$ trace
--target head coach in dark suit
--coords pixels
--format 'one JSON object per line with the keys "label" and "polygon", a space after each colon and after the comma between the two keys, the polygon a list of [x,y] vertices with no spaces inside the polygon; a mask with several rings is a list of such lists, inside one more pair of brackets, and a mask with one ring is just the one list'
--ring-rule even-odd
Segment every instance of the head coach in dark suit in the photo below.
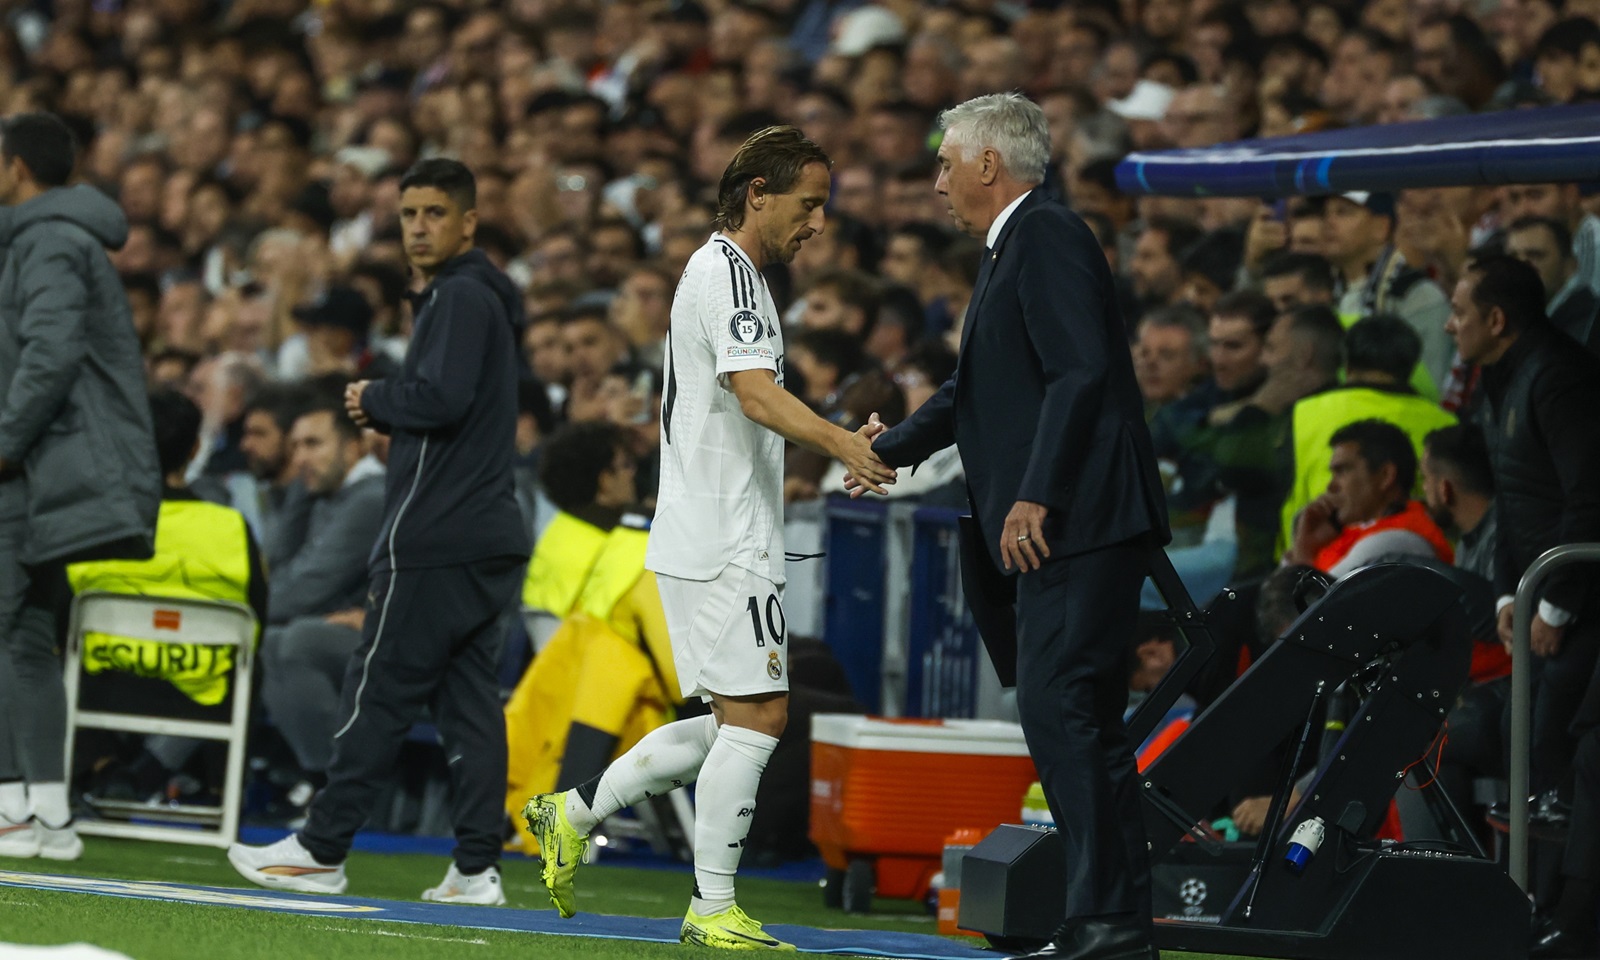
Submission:
{"label": "head coach in dark suit", "polygon": [[1110,269],[1091,230],[1041,186],[1051,144],[1040,107],[1019,94],[996,94],[970,100],[944,112],[937,187],[958,226],[987,243],[963,328],[957,372],[912,418],[876,438],[873,449],[890,466],[912,466],[954,442],[961,451],[975,524],[986,548],[966,552],[968,590],[975,580],[1003,584],[1000,603],[1015,597],[1018,701],[1024,732],[1066,849],[1066,921],[1040,956],[1092,960],[1152,957],[1147,842],[1140,817],[1135,763],[1121,717],[1127,701],[1127,659],[1148,552],[1167,541],[1166,511]]}

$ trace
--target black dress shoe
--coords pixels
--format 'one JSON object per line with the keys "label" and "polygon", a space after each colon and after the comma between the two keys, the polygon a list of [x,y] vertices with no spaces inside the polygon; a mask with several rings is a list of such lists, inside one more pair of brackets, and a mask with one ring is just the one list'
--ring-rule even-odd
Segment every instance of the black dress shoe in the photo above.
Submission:
{"label": "black dress shoe", "polygon": [[1557,828],[1566,828],[1570,822],[1571,805],[1563,801],[1556,790],[1552,789],[1538,795],[1530,811],[1530,822],[1544,827]]}
{"label": "black dress shoe", "polygon": [[[1565,827],[1570,819],[1572,805],[1562,800],[1557,790],[1550,789],[1528,797],[1528,812],[1530,825],[1557,827]],[[1487,808],[1487,816],[1492,820],[1503,824],[1510,819],[1510,805],[1508,801],[1496,801]]]}
{"label": "black dress shoe", "polygon": [[1150,943],[1148,926],[1136,919],[1124,920],[1095,919],[1069,921],[1059,930],[1054,940],[1040,949],[1020,956],[1017,960],[1159,960],[1156,950]]}
{"label": "black dress shoe", "polygon": [[[1556,790],[1552,789],[1530,797],[1528,807],[1528,824],[1530,837],[1536,840],[1558,842],[1567,840],[1570,824],[1571,806],[1562,800]],[[1504,832],[1509,830],[1510,811],[1508,802],[1497,802],[1489,807],[1486,814],[1489,823],[1494,829]]]}
{"label": "black dress shoe", "polygon": [[1600,952],[1600,935],[1594,930],[1564,926],[1554,920],[1546,920],[1534,931],[1534,941],[1528,955],[1531,960],[1578,960],[1582,958],[1595,958]]}

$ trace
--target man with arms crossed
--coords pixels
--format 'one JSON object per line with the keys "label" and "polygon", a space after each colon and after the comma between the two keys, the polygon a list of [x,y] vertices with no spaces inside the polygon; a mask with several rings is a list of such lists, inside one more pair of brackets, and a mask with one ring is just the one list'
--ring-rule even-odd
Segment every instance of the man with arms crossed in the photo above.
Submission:
{"label": "man with arms crossed", "polygon": [[661,485],[646,561],[656,574],[683,695],[708,698],[714,713],[658,727],[595,779],[573,790],[533,797],[523,811],[541,846],[544,881],[562,917],[575,913],[573,878],[591,831],[601,820],[624,807],[698,779],[694,891],[680,940],[725,949],[795,949],[768,935],[734,903],[734,877],[753,813],[758,781],[786,723],[788,701],[782,527],[783,443],[785,439],[842,461],[876,493],[895,476],[871,451],[871,438],[883,429],[875,424],[852,434],[818,417],[783,387],[784,355],[779,314],[760,272],[766,264],[790,262],[805,240],[823,231],[831,161],[794,127],[769,127],[750,136],[721,176],[714,234],[689,260],[672,308],[661,419]]}
{"label": "man with arms crossed", "polygon": [[424,900],[486,905],[505,903],[497,867],[502,843],[506,742],[496,674],[501,615],[517,594],[531,546],[515,498],[512,468],[517,414],[517,348],[524,313],[517,287],[474,244],[477,222],[475,177],[461,162],[440,158],[420,161],[401,179],[400,217],[409,263],[426,285],[414,298],[415,330],[399,377],[347,386],[345,408],[355,422],[392,435],[382,525],[371,555],[361,642],[347,664],[326,788],[314,798],[303,830],[269,846],[230,846],[228,860],[242,876],[262,886],[305,892],[341,893],[347,888],[344,863],[356,831],[364,825],[412,723],[428,704],[446,750],[453,788],[452,815],[457,845],[442,884],[421,893]]}
{"label": "man with arms crossed", "polygon": [[1048,945],[1030,956],[1090,960],[1143,960],[1156,954],[1150,943],[1150,878],[1134,761],[1121,716],[1126,703],[1128,658],[1149,551],[1169,539],[1160,481],[1109,267],[1090,228],[1040,187],[1051,145],[1042,109],[1019,94],[995,94],[968,101],[943,113],[937,186],[958,226],[985,241],[987,248],[968,310],[956,374],[907,421],[877,438],[873,450],[890,466],[916,465],[954,442],[961,454],[982,546],[964,552],[965,580],[994,584],[1004,571],[1021,573],[998,590],[1015,591],[1018,699],[1023,729],[1065,846],[1066,919]]}

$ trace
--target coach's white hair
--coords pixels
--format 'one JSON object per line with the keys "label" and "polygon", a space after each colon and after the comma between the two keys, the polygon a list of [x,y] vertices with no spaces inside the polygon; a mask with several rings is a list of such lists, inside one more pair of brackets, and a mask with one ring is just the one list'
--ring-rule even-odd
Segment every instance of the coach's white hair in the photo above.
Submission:
{"label": "coach's white hair", "polygon": [[999,154],[1004,168],[1012,178],[1030,185],[1042,182],[1050,153],[1050,139],[1048,125],[1041,107],[1020,93],[1008,92],[976,97],[944,111],[938,120],[945,132],[944,141],[960,148],[964,160],[971,161],[983,148],[992,148]]}

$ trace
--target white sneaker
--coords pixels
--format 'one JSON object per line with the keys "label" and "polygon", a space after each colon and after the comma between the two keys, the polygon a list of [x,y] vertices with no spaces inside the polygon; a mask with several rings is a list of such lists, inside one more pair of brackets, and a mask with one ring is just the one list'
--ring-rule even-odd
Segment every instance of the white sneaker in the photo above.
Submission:
{"label": "white sneaker", "polygon": [[17,858],[31,858],[39,856],[41,851],[40,837],[32,817],[16,824],[0,816],[0,857]]}
{"label": "white sneaker", "polygon": [[468,876],[461,873],[453,862],[448,869],[444,879],[439,886],[425,890],[422,894],[422,900],[449,903],[499,906],[506,904],[500,873],[496,867],[489,867],[480,874]]}
{"label": "white sneaker", "polygon": [[70,821],[62,828],[51,828],[41,821],[35,820],[38,841],[39,855],[42,859],[58,861],[74,861],[80,858],[84,851],[84,844]]}
{"label": "white sneaker", "polygon": [[262,887],[305,893],[340,894],[346,891],[347,881],[343,864],[331,866],[319,863],[299,842],[297,835],[293,834],[271,845],[258,847],[235,843],[227,849],[228,860],[243,877]]}

